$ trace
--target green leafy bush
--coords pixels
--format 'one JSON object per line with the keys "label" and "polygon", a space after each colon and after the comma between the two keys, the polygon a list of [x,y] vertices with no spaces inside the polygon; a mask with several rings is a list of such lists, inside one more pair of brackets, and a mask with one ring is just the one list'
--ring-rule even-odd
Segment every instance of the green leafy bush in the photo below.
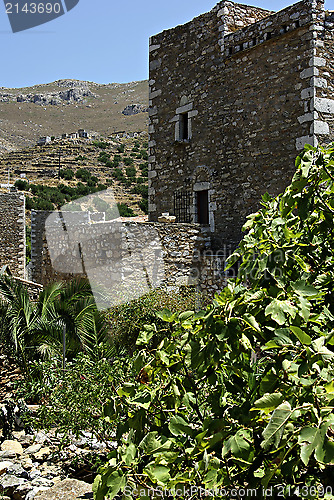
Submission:
{"label": "green leafy bush", "polygon": [[148,214],[148,199],[144,198],[139,202],[139,208],[146,214]]}
{"label": "green leafy bush", "polygon": [[[167,308],[174,312],[178,312],[190,308],[195,308],[201,297],[194,287],[190,286],[185,286],[177,293],[170,291],[168,292],[164,289],[155,289],[139,298],[109,309],[105,315],[113,345],[118,346],[125,346],[132,351],[135,347],[136,341],[145,325],[151,324],[157,321],[157,313],[162,310]],[[166,327],[160,319],[160,327]],[[154,339],[155,343],[158,340]]]}
{"label": "green leafy bush", "polygon": [[105,149],[107,148],[109,144],[107,142],[103,141],[93,141],[93,143],[92,143],[96,148]]}
{"label": "green leafy bush", "polygon": [[110,160],[110,154],[109,154],[105,152],[101,152],[99,155],[98,160],[99,162],[106,163]]}
{"label": "green leafy bush", "polygon": [[29,196],[27,196],[25,202],[26,206],[25,204],[27,210],[31,210],[34,209],[34,203],[33,199]]}
{"label": "green leafy bush", "polygon": [[146,162],[147,163],[143,163],[139,165],[139,167],[142,172],[142,176],[148,177],[148,163]]}
{"label": "green leafy bush", "polygon": [[126,166],[130,166],[133,165],[134,161],[133,158],[128,157],[124,157],[123,160],[123,161]]}
{"label": "green leafy bush", "polygon": [[50,211],[54,210],[54,206],[52,202],[43,198],[38,197],[34,200],[34,204],[33,208],[36,210],[39,210]]}
{"label": "green leafy bush", "polygon": [[88,170],[84,168],[81,168],[77,170],[75,174],[77,179],[81,179],[84,182],[88,182],[91,178],[91,174]]}
{"label": "green leafy bush", "polygon": [[28,182],[21,179],[19,179],[15,181],[14,186],[19,190],[24,191],[28,191],[29,189],[29,184]]}
{"label": "green leafy bush", "polygon": [[120,144],[117,148],[117,151],[120,153],[124,153],[125,149],[125,145],[124,144]]}
{"label": "green leafy bush", "polygon": [[127,167],[126,169],[126,173],[127,177],[136,177],[136,170],[134,166],[130,166],[132,167]]}
{"label": "green leafy bush", "polygon": [[[165,310],[157,315],[166,324],[164,337],[158,346],[151,345],[160,328],[152,323],[143,329],[136,342],[140,348],[133,365],[138,375],[131,383],[121,385],[105,409],[105,415],[112,421],[118,418],[118,448],[109,454],[107,466],[101,468],[93,487],[96,500],[108,495],[112,498],[127,487],[126,499],[135,498],[134,490],[146,490],[147,497],[153,488],[187,489],[193,487],[216,491],[215,498],[229,498],[232,488],[241,499],[243,490],[256,491],[256,496],[265,498],[264,489],[273,487],[273,498],[322,498],[327,486],[333,493],[334,437],[334,307],[333,291],[334,273],[334,143],[325,149],[308,147],[296,160],[296,173],[284,194],[273,199],[268,194],[263,197],[261,210],[249,217],[244,229],[248,231],[238,248],[229,260],[229,266],[240,263],[239,273],[214,300],[208,309],[195,313],[192,309],[179,314]],[[178,498],[190,498],[181,494]]]}
{"label": "green leafy bush", "polygon": [[136,185],[131,191],[131,193],[135,194],[139,194],[142,195],[143,198],[148,198],[148,187],[147,185],[139,184],[141,185]]}
{"label": "green leafy bush", "polygon": [[148,161],[148,152],[146,150],[142,150],[140,151],[141,155],[141,158],[146,161]]}
{"label": "green leafy bush", "polygon": [[105,352],[101,344],[99,357],[93,361],[89,356],[81,354],[74,360],[66,364],[66,372],[57,364],[52,361],[36,361],[31,363],[30,369],[32,377],[19,384],[16,390],[17,397],[24,399],[27,403],[40,405],[31,423],[35,429],[41,429],[45,430],[54,429],[59,433],[64,433],[64,441],[70,432],[79,437],[84,430],[92,433],[94,437],[104,442],[112,438],[115,428],[103,418],[103,402],[109,399],[120,382],[126,382],[132,376],[129,356],[125,353],[118,354],[114,352],[112,357],[108,359],[110,353]]}
{"label": "green leafy bush", "polygon": [[112,173],[112,176],[116,179],[120,181],[121,180],[124,178],[124,175],[121,169],[120,168],[116,168]]}
{"label": "green leafy bush", "polygon": [[117,205],[119,212],[120,216],[127,217],[131,217],[136,215],[130,207],[125,203],[117,203]]}

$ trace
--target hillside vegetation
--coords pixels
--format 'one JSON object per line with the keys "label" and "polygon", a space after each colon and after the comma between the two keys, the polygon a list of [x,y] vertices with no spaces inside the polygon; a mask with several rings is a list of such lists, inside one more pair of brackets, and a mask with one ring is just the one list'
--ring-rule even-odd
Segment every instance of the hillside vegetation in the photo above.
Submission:
{"label": "hillside vegetation", "polygon": [[[148,140],[147,134],[143,132],[134,138],[107,139],[99,138],[95,140],[79,139],[55,139],[50,143],[43,146],[36,146],[19,151],[4,154],[0,156],[0,183],[6,183],[9,169],[11,174],[11,182],[26,195],[26,205],[27,209],[47,210],[60,209],[64,204],[91,194],[103,191],[111,187],[116,200],[123,208],[120,215],[143,215],[147,212]],[[105,211],[100,202],[100,206],[92,207],[98,211]],[[124,209],[128,206],[129,210]]]}
{"label": "hillside vegetation", "polygon": [[40,136],[51,135],[60,136],[64,133],[72,133],[81,128],[105,137],[115,132],[122,130],[129,132],[146,131],[148,126],[148,112],[141,112],[131,115],[125,115],[121,112],[128,106],[138,105],[145,109],[148,105],[148,81],[143,81],[120,84],[112,83],[104,85],[91,82],[83,82],[75,80],[59,80],[53,83],[37,85],[29,88],[11,89],[0,87],[0,153],[21,149],[35,144]]}

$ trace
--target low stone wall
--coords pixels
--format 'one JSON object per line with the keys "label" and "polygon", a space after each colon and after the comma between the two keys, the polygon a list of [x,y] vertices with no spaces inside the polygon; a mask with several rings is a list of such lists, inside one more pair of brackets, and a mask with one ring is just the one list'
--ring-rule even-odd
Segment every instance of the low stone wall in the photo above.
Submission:
{"label": "low stone wall", "polygon": [[[222,257],[212,257],[209,250],[210,242],[210,234],[207,227],[196,224],[170,223],[127,222],[111,221],[90,223],[85,212],[67,213],[32,211],[32,247],[31,276],[33,281],[46,285],[56,281],[72,279],[77,276],[88,277],[93,288],[109,294],[106,300],[113,303],[126,298],[134,298],[146,292],[149,288],[159,286],[170,286],[195,285],[200,289],[212,293],[223,286],[224,281]],[[212,259],[216,262],[213,266]]]}

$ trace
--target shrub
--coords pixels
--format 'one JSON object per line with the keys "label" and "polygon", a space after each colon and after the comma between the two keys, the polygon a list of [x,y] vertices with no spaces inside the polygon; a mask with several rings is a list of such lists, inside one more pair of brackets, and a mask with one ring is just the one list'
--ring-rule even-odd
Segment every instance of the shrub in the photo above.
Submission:
{"label": "shrub", "polygon": [[115,357],[116,351],[112,360],[108,359],[102,345],[101,344],[99,359],[93,361],[87,355],[81,354],[74,361],[67,363],[65,376],[63,370],[53,362],[35,362],[31,365],[32,379],[20,383],[17,388],[17,397],[21,397],[30,404],[41,404],[32,422],[34,428],[46,430],[55,429],[57,433],[64,433],[64,442],[70,433],[79,437],[83,430],[92,433],[94,437],[103,442],[111,440],[115,429],[103,416],[103,407],[102,402],[110,398],[115,388],[120,382],[124,383],[133,376],[130,365],[130,358],[124,353]]}
{"label": "shrub", "polygon": [[142,184],[140,185],[136,185],[133,189],[132,187],[131,193],[135,194],[139,194],[142,195],[143,198],[148,198],[148,186],[146,185],[142,185]]}
{"label": "shrub", "polygon": [[110,154],[107,154],[106,152],[102,152],[99,154],[98,161],[102,163],[107,163],[110,159]]}
{"label": "shrub", "polygon": [[[105,316],[110,332],[113,344],[117,346],[125,346],[132,351],[135,347],[136,341],[145,325],[151,324],[157,322],[157,313],[164,309],[169,309],[174,312],[180,312],[184,310],[195,308],[200,296],[195,287],[185,286],[180,289],[179,293],[169,292],[163,289],[157,289],[153,290],[139,298],[123,304],[115,306],[107,311]],[[160,320],[158,322],[161,328],[166,325]],[[159,342],[159,338],[154,339],[155,343]]]}
{"label": "shrub", "polygon": [[21,179],[17,179],[19,180],[16,180],[14,186],[19,190],[24,191],[28,191],[29,189],[29,184],[28,182]]}
{"label": "shrub", "polygon": [[89,194],[90,194],[90,188],[82,183],[80,182],[78,182],[76,187],[76,191],[75,196],[78,197],[85,196]]}
{"label": "shrub", "polygon": [[76,175],[75,173],[77,179],[81,179],[83,182],[87,182],[89,181],[91,177],[91,173],[86,169],[85,168],[81,168],[76,171]]}
{"label": "shrub", "polygon": [[142,150],[140,151],[142,159],[146,161],[148,160],[148,154],[146,150]]}
{"label": "shrub", "polygon": [[117,203],[117,207],[119,211],[120,216],[127,217],[131,217],[136,215],[130,207],[125,203]]}
{"label": "shrub", "polygon": [[133,158],[128,157],[124,157],[123,160],[123,161],[126,166],[130,166],[133,165],[134,161]]}
{"label": "shrub", "polygon": [[54,206],[52,202],[42,198],[37,197],[34,201],[34,209],[37,210],[41,210],[50,211],[54,210]]}
{"label": "shrub", "polygon": [[124,177],[122,170],[118,168],[117,168],[112,172],[112,176],[116,179],[119,180],[119,181],[123,179]]}
{"label": "shrub", "polygon": [[58,186],[59,191],[65,195],[73,196],[74,195],[76,191],[73,187],[65,185],[61,183]]}
{"label": "shrub", "polygon": [[126,175],[129,177],[136,177],[136,171],[135,167],[131,166],[133,167],[127,167],[126,170]]}
{"label": "shrub", "polygon": [[125,149],[125,145],[124,144],[120,144],[117,148],[117,151],[120,153],[124,153]]}
{"label": "shrub", "polygon": [[108,143],[103,141],[93,141],[93,143],[92,143],[96,148],[105,149],[108,147]]}
{"label": "shrub", "polygon": [[141,164],[139,167],[142,173],[142,176],[148,177],[148,163],[143,163],[145,164]]}
{"label": "shrub", "polygon": [[60,172],[60,177],[66,180],[72,180],[74,177],[74,171],[72,169],[68,168],[64,169],[61,169]]}
{"label": "shrub", "polygon": [[34,200],[29,196],[27,196],[25,202],[26,206],[25,204],[27,210],[31,210],[34,209]]}
{"label": "shrub", "polygon": [[140,201],[139,206],[139,208],[146,214],[148,214],[148,199],[144,198]]}

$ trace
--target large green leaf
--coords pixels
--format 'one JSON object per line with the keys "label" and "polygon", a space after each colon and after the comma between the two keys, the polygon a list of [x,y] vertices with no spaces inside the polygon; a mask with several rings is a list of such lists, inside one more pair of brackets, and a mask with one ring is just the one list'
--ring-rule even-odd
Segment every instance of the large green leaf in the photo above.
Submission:
{"label": "large green leaf", "polygon": [[323,440],[321,434],[320,429],[315,427],[308,427],[303,428],[300,433],[298,437],[298,442],[301,446],[301,454],[300,452],[301,459],[305,465],[308,465],[309,460],[314,450],[319,446],[321,447],[323,444]]}
{"label": "large green leaf", "polygon": [[121,490],[125,487],[126,482],[126,478],[123,474],[118,471],[114,471],[109,475],[107,479],[108,493],[108,498],[113,499],[119,492]]}
{"label": "large green leaf", "polygon": [[295,318],[297,311],[297,309],[290,301],[286,300],[283,301],[275,298],[265,309],[265,315],[270,317],[280,325],[284,324],[286,320],[286,313],[293,318]]}
{"label": "large green leaf", "polygon": [[157,431],[152,431],[147,434],[142,440],[137,447],[141,448],[144,454],[151,455],[162,449],[166,450],[171,448],[171,442],[167,438],[163,437],[159,437]]}
{"label": "large green leaf", "polygon": [[226,441],[224,443],[222,451],[222,455],[223,457],[230,452],[234,456],[240,458],[247,458],[251,449],[253,439],[251,431],[248,429],[239,429],[236,434],[232,436]]}
{"label": "large green leaf", "polygon": [[254,408],[257,409],[267,410],[271,411],[278,407],[283,401],[284,398],[283,395],[279,392],[275,393],[267,393],[265,394],[259,399],[254,403]]}
{"label": "large green leaf", "polygon": [[154,483],[157,483],[158,485],[165,486],[170,480],[170,472],[168,467],[166,466],[161,465],[157,465],[154,463],[149,463],[144,469],[144,473],[146,473]]}
{"label": "large green leaf", "polygon": [[303,345],[310,345],[312,340],[310,336],[303,331],[303,330],[298,327],[294,326],[290,326],[290,329],[298,339]]}
{"label": "large green leaf", "polygon": [[181,416],[177,415],[173,417],[172,417],[169,424],[169,429],[172,434],[176,436],[187,434],[188,435],[193,435],[194,431],[190,425],[181,417]]}
{"label": "large green leaf", "polygon": [[291,283],[291,287],[292,287],[294,291],[303,296],[314,296],[319,294],[319,290],[311,285],[307,284],[305,280],[301,280]]}
{"label": "large green leaf", "polygon": [[262,434],[263,438],[261,445],[262,448],[267,449],[272,445],[277,448],[279,446],[285,427],[293,412],[289,403],[287,402],[282,402],[274,411],[272,415],[268,424],[264,430]]}

